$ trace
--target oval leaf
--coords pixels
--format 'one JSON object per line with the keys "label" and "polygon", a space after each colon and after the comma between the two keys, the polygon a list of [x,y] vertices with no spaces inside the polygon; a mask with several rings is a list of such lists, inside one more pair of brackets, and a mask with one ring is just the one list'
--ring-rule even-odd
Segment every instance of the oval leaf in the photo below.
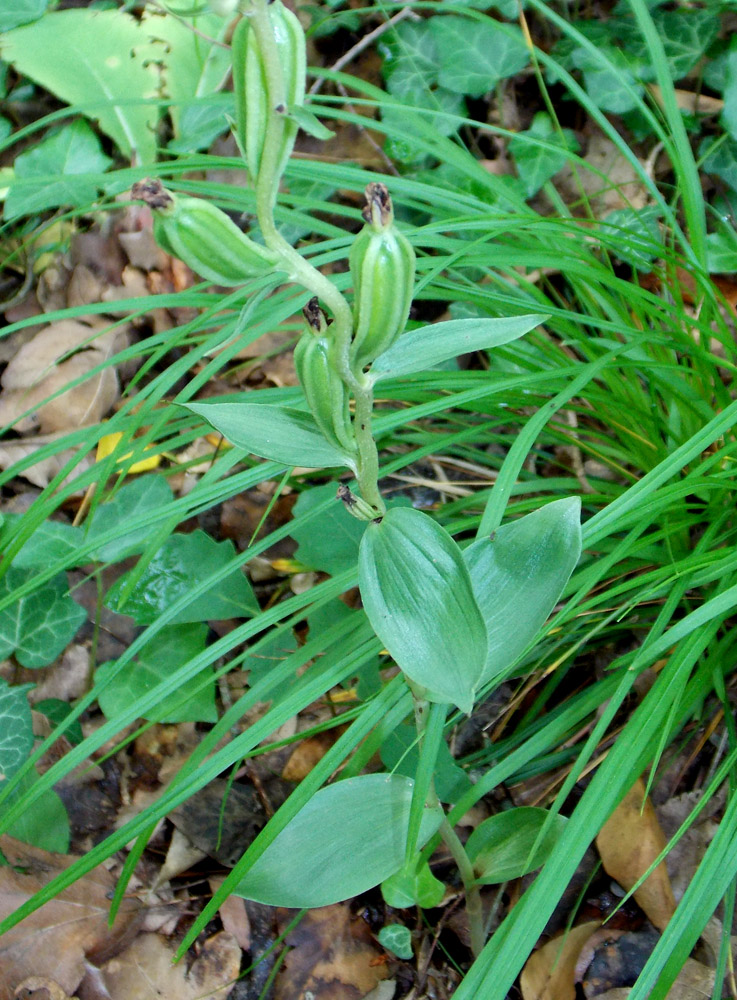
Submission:
{"label": "oval leaf", "polygon": [[[495,815],[484,821],[471,833],[466,845],[466,850],[474,868],[479,883],[486,884],[500,883],[519,877],[542,866],[547,859],[562,834],[567,819],[559,815],[552,817],[547,810],[535,807],[517,807]],[[548,823],[547,828],[538,843],[538,837]]]}
{"label": "oval leaf", "polygon": [[488,656],[482,679],[486,682],[514,662],[535,637],[553,609],[578,561],[581,551],[580,498],[566,498],[552,503],[496,530],[490,538],[480,539],[464,550],[463,555],[469,570],[475,596],[485,622],[488,638]]}
{"label": "oval leaf", "polygon": [[448,533],[429,516],[414,508],[391,508],[381,522],[370,524],[363,535],[359,550],[359,584],[364,608],[377,635],[405,674],[425,689],[429,700],[457,705],[463,712],[470,713],[486,658],[487,641],[484,623],[475,599],[469,575],[460,549]]}
{"label": "oval leaf", "polygon": [[[413,784],[410,779],[398,775],[372,774],[341,781],[318,791],[257,860],[236,888],[234,894],[269,905],[302,908],[325,906],[352,897],[377,885],[403,866]],[[425,810],[418,844],[423,846],[440,824],[443,812],[438,807]]]}
{"label": "oval leaf", "polygon": [[371,367],[370,373],[375,382],[390,377],[423,371],[449,359],[465,353],[498,347],[517,339],[547,319],[547,315],[536,314],[504,318],[477,318],[453,320],[434,324],[406,332],[385,352],[377,358]]}
{"label": "oval leaf", "polygon": [[353,467],[352,460],[325,440],[310,415],[302,411],[272,404],[232,403],[186,403],[186,408],[202,417],[233,445],[259,456],[289,465],[312,468],[327,468],[341,466]]}

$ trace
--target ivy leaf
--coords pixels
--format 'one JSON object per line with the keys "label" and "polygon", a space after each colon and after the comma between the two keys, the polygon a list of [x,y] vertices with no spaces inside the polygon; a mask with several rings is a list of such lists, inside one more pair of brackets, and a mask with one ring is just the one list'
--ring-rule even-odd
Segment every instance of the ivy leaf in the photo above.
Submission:
{"label": "ivy leaf", "polygon": [[150,525],[135,527],[138,517],[173,502],[173,494],[165,479],[157,474],[139,477],[124,485],[110,500],[96,508],[87,526],[86,541],[93,541],[116,529],[120,532],[118,537],[101,544],[92,552],[90,558],[102,562],[115,562],[142,551],[148,542],[151,532]]}
{"label": "ivy leaf", "polygon": [[501,80],[518,73],[529,64],[530,54],[521,32],[516,26],[505,25],[491,19],[478,20],[454,15],[432,17],[428,22],[436,45],[439,59],[438,72],[438,81],[440,85],[451,91],[477,98],[487,93]]}
{"label": "ivy leaf", "polygon": [[709,233],[706,238],[707,254],[707,269],[710,274],[717,273],[734,273],[737,269],[737,234],[733,228],[723,222],[719,232]]}
{"label": "ivy leaf", "polygon": [[[130,595],[123,601],[121,595],[127,591],[128,573],[122,575],[108,592],[104,603],[113,610],[131,616],[138,625],[151,624],[164,611],[192,589],[193,581],[198,581],[218,572],[235,557],[235,547],[231,541],[217,542],[200,529],[188,534],[176,533],[170,536],[152,559]],[[248,580],[239,568],[235,570],[201,596],[193,600],[171,620],[171,624],[254,616],[260,610]]]}
{"label": "ivy leaf", "polygon": [[388,951],[394,954],[399,958],[405,960],[410,960],[413,956],[413,951],[411,937],[411,933],[405,925],[397,924],[388,924],[381,928],[377,936],[380,944]]}
{"label": "ivy leaf", "polygon": [[292,536],[299,544],[294,557],[306,566],[334,575],[357,564],[359,544],[366,525],[349,514],[337,498],[334,484],[328,484],[301,492],[293,510],[293,515],[295,519],[307,513],[331,498],[335,501],[317,517],[293,529]]}
{"label": "ivy leaf", "polygon": [[39,20],[6,32],[2,41],[2,57],[20,73],[29,77],[66,103],[74,105],[97,105],[87,114],[98,122],[101,130],[111,137],[125,156],[144,164],[154,162],[156,155],[155,131],[158,113],[154,105],[144,103],[145,99],[157,96],[158,77],[153,54],[143,44],[146,40],[137,19],[121,10],[66,9],[49,13]]}
{"label": "ivy leaf", "polygon": [[364,608],[374,630],[396,662],[410,679],[425,689],[430,700],[457,705],[463,712],[470,713],[486,657],[486,630],[460,549],[450,535],[428,515],[412,508],[397,507],[388,510],[381,522],[369,524],[362,538],[359,551],[359,585]]}
{"label": "ivy leaf", "polygon": [[182,108],[179,118],[178,135],[167,144],[167,149],[176,153],[190,153],[209,148],[216,138],[230,129],[230,121],[235,117],[235,100],[231,93],[212,95],[198,99]]}
{"label": "ivy leaf", "polygon": [[[85,539],[82,528],[56,521],[44,521],[36,529],[13,559],[13,566],[23,568],[44,567],[64,559],[70,567],[78,564],[75,555]],[[22,525],[23,515],[7,514],[3,516],[2,526],[0,530],[0,551],[4,552],[13,541],[17,528]]]}
{"label": "ivy leaf", "polygon": [[602,224],[614,228],[615,243],[612,248],[614,255],[637,270],[650,272],[653,260],[663,252],[658,220],[660,212],[657,206],[649,206],[642,209],[617,209],[607,214],[602,220]]}
{"label": "ivy leaf", "polygon": [[276,404],[234,403],[208,403],[187,404],[185,408],[202,417],[232,444],[256,455],[288,465],[315,468],[326,468],[350,465],[350,458],[326,441],[310,415],[302,411]]}
{"label": "ivy leaf", "polygon": [[30,754],[33,746],[32,716],[26,693],[35,686],[28,684],[11,687],[5,679],[0,678],[0,783],[9,780],[21,767]]}
{"label": "ivy leaf", "polygon": [[[61,572],[29,594],[17,600],[0,611],[0,657],[6,657],[14,653],[19,663],[27,668],[34,669],[48,665],[61,653],[74,636],[87,617],[86,611],[70,595],[66,575]],[[34,570],[11,566],[0,581],[0,599],[8,596],[35,576]]]}
{"label": "ivy leaf", "polygon": [[722,143],[712,152],[707,152],[713,144],[711,139],[705,139],[700,148],[700,154],[703,158],[703,170],[708,173],[716,175],[737,192],[737,140],[728,140]]}
{"label": "ivy leaf", "polygon": [[[509,143],[509,149],[513,156],[521,179],[524,185],[526,198],[536,194],[545,183],[567,164],[569,157],[568,153],[579,151],[579,144],[572,130],[563,128],[562,134],[556,130],[550,117],[546,112],[539,112],[534,117],[530,128],[517,134]],[[545,146],[527,140],[545,140]]]}
{"label": "ivy leaf", "polygon": [[[44,850],[64,854],[68,851],[70,839],[70,826],[67,812],[59,795],[52,789],[46,789],[6,830],[7,835]],[[4,804],[4,808],[8,808],[31,789],[40,778],[34,770],[24,776]]]}
{"label": "ivy leaf", "polygon": [[[188,661],[205,649],[208,626],[199,622],[162,628],[140,651],[134,662],[118,673],[102,690],[99,697],[100,709],[108,719],[113,719],[135,702],[138,697],[150,691]],[[178,690],[160,701],[154,710],[145,716],[147,720],[162,723],[199,722],[213,723],[218,720],[215,699],[215,686],[212,669],[208,666],[180,686]],[[104,682],[116,666],[112,661],[101,665],[95,673],[95,683]],[[208,681],[203,687],[203,678]]]}
{"label": "ivy leaf", "polygon": [[[319,907],[350,898],[379,884],[402,867],[405,853],[413,782],[400,775],[371,774],[344,780],[323,788],[312,797],[258,858],[233,893],[269,905],[301,908]],[[424,845],[437,828],[443,815],[440,807],[424,809],[418,846]]]}
{"label": "ivy leaf", "polygon": [[[663,43],[669,70],[673,80],[682,79],[697,64],[718,33],[720,26],[719,14],[707,9],[683,8],[676,10],[658,10],[653,13],[654,25]],[[643,61],[647,60],[647,49],[643,48]]]}
{"label": "ivy leaf", "polygon": [[[499,813],[482,822],[471,834],[465,846],[480,884],[496,884],[520,877],[542,866],[559,840],[567,821],[560,815],[552,817],[547,810],[535,807],[517,807]],[[545,829],[542,839],[538,840]]]}
{"label": "ivy leaf", "polygon": [[95,200],[100,186],[99,174],[107,170],[113,161],[102,152],[99,140],[88,124],[80,119],[59,130],[26,152],[18,156],[15,162],[15,178],[9,189],[5,204],[5,218],[12,219],[60,206],[80,206]]}
{"label": "ivy leaf", "polygon": [[431,24],[433,19],[417,22],[404,21],[379,43],[379,51],[382,57],[382,72],[387,83],[387,89],[393,96],[402,99],[418,90],[427,90],[437,82],[439,56]]}

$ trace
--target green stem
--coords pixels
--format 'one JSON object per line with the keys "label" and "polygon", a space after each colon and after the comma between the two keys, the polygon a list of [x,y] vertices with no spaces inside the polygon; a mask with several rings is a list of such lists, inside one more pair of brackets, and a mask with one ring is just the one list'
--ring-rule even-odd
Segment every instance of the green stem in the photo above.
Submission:
{"label": "green stem", "polygon": [[480,892],[480,888],[476,882],[472,866],[464,847],[450,822],[445,815],[439,829],[440,836],[451,854],[458,868],[464,886],[466,899],[466,910],[469,923],[471,942],[471,947],[474,957],[478,957],[484,946],[484,938],[483,915]]}
{"label": "green stem", "polygon": [[330,334],[334,347],[332,355],[336,370],[355,398],[356,408],[353,424],[357,443],[357,458],[356,473],[361,495],[375,509],[377,518],[384,515],[386,508],[378,487],[378,455],[371,429],[373,402],[373,388],[369,379],[352,371],[349,362],[349,351],[353,330],[353,316],[348,302],[328,278],[304,259],[283,237],[276,227],[273,213],[280,180],[278,170],[286,118],[275,109],[286,104],[284,76],[265,0],[254,0],[251,17],[251,26],[257,38],[264,66],[269,97],[265,138],[256,185],[256,206],[257,216],[266,246],[278,254],[291,281],[298,283],[320,299],[329,308],[333,318]]}

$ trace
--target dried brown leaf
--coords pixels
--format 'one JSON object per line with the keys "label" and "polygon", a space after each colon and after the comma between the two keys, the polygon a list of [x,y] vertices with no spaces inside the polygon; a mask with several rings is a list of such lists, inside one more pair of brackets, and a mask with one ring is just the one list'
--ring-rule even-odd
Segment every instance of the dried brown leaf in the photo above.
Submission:
{"label": "dried brown leaf", "polygon": [[[605,870],[624,888],[628,890],[633,887],[666,845],[666,839],[650,801],[645,799],[645,786],[639,778],[601,830],[596,842]],[[675,901],[666,865],[662,861],[634,894],[634,898],[656,928],[663,930],[668,923],[675,909]]]}
{"label": "dried brown leaf", "polygon": [[591,921],[578,926],[568,932],[555,937],[530,956],[521,975],[520,984],[523,1000],[576,1000],[575,974],[578,958],[587,941],[600,925],[599,921]]}

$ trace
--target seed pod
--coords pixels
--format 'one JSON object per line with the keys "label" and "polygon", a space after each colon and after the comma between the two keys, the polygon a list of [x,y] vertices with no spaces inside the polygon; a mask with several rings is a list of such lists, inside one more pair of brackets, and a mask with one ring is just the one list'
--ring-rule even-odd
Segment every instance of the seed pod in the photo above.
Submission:
{"label": "seed pod", "polygon": [[415,271],[415,254],[409,242],[394,226],[392,203],[387,189],[383,184],[371,183],[366,187],[366,206],[362,212],[367,224],[356,237],[350,252],[349,260],[354,289],[354,332],[350,350],[351,366],[355,372],[360,372],[393,344],[403,331],[407,321],[412,300]]}
{"label": "seed pod", "polygon": [[236,286],[274,269],[277,256],[248,238],[225,213],[209,202],[198,198],[175,196],[164,189],[160,182],[154,179],[136,183],[131,192],[133,198],[141,198],[152,209],[154,217],[154,235],[161,248],[180,259],[201,276],[223,286]]}
{"label": "seed pod", "polygon": [[[268,7],[268,15],[275,38],[284,80],[284,89],[282,94],[270,94],[265,65],[256,35],[246,16],[241,19],[234,32],[232,42],[232,58],[234,90],[236,105],[236,129],[252,181],[258,177],[265,140],[269,111],[284,114],[291,108],[303,104],[305,91],[306,51],[304,32],[297,16],[284,6],[281,0],[277,0]],[[277,177],[281,177],[292,150],[298,129],[296,122],[285,116],[281,149],[275,173]]]}
{"label": "seed pod", "polygon": [[356,446],[349,411],[349,392],[330,362],[328,337],[320,335],[327,329],[324,316],[319,309],[314,313],[307,312],[312,304],[317,302],[313,298],[305,311],[309,329],[299,340],[294,351],[295,368],[316,424],[329,442],[353,454]]}

